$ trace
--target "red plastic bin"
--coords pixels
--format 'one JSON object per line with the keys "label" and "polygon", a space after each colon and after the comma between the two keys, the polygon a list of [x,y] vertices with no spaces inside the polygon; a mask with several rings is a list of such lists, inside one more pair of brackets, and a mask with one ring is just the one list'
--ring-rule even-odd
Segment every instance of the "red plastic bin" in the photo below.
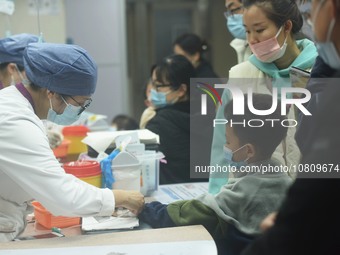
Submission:
{"label": "red plastic bin", "polygon": [[102,173],[100,165],[97,161],[89,160],[82,160],[78,161],[74,161],[63,164],[63,167],[66,173],[71,174],[88,183],[94,186],[101,188],[102,182]]}

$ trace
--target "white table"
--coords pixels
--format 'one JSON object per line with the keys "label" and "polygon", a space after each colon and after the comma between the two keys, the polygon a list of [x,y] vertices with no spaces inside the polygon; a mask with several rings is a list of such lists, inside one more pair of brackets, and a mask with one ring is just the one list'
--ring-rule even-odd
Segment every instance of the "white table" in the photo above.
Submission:
{"label": "white table", "polygon": [[[203,226],[199,225],[191,226],[169,228],[157,229],[151,229],[135,231],[110,233],[108,234],[82,235],[67,237],[33,240],[4,243],[0,245],[0,255],[47,254],[51,255],[84,254],[95,249],[96,252],[91,254],[101,255],[116,254],[118,253],[107,253],[107,249],[129,255],[133,254],[140,255],[153,254],[174,255],[178,254],[187,255],[217,255],[217,251],[216,246],[211,236]],[[150,252],[155,250],[157,253]]]}

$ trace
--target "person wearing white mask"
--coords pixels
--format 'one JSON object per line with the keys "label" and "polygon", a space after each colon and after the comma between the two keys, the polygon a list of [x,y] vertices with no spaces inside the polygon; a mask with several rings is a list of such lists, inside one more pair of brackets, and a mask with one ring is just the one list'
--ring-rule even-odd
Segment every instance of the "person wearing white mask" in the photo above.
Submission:
{"label": "person wearing white mask", "polygon": [[[249,60],[232,67],[229,73],[229,82],[233,82],[246,94],[251,87],[253,93],[262,93],[271,94],[273,88],[290,87],[289,72],[292,65],[304,70],[310,70],[314,63],[317,55],[317,52],[313,42],[307,39],[299,40],[294,40],[294,35],[300,31],[303,22],[301,14],[295,1],[291,0],[280,0],[276,1],[262,0],[246,0],[242,2],[244,7],[243,16],[243,20],[247,35],[247,40],[253,53],[249,58]],[[295,128],[289,128],[287,136],[274,153],[273,157],[278,159],[284,165],[294,165],[298,163],[300,159],[300,153],[298,148],[294,139]],[[220,148],[226,143],[224,125],[215,125],[212,145],[210,166],[225,165],[225,163]],[[228,173],[219,173],[215,172],[210,174],[209,185],[209,192],[213,194],[218,193],[220,189],[227,181],[228,177]],[[215,119],[223,119],[223,106],[231,100],[231,94],[228,89],[225,89],[222,96],[222,107],[219,107]],[[291,107],[288,114],[288,119],[296,119],[293,106]]]}
{"label": "person wearing white mask", "polygon": [[238,63],[246,61],[251,54],[251,50],[248,43],[246,39],[246,33],[245,28],[243,24],[243,7],[242,0],[225,0],[225,6],[227,10],[224,14],[226,19],[226,24],[227,28],[231,34],[235,38],[230,42],[230,46],[236,51]]}
{"label": "person wearing white mask", "polygon": [[63,124],[73,123],[87,107],[96,88],[97,76],[97,66],[94,61],[82,47],[71,45],[44,43],[31,43],[26,48],[23,56],[25,72],[28,80],[27,84],[16,84],[0,91],[0,176],[0,242],[11,241],[23,232],[26,226],[26,215],[32,212],[31,201],[35,199],[54,215],[82,217],[83,216],[109,216],[113,214],[116,207],[124,207],[137,214],[145,202],[141,192],[104,189],[97,188],[85,182],[70,174],[66,174],[50,148],[45,129],[41,120],[46,119]]}

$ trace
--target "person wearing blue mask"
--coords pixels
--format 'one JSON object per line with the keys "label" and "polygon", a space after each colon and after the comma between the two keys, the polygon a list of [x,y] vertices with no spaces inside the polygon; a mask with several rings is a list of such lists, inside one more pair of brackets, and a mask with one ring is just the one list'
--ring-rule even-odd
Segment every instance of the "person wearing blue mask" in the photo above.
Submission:
{"label": "person wearing blue mask", "polygon": [[139,125],[140,129],[145,129],[146,125],[150,119],[151,119],[155,116],[156,112],[155,109],[152,104],[151,99],[151,90],[153,85],[152,84],[152,77],[151,77],[156,66],[157,65],[152,65],[151,68],[150,73],[150,77],[147,81],[143,88],[144,99],[144,103],[147,107],[143,112],[140,118]]}
{"label": "person wearing blue mask", "polygon": [[[318,3],[318,6],[314,10],[315,13],[312,18],[315,37],[315,40],[317,47],[319,55],[328,66],[335,70],[339,70],[340,68],[339,38],[336,33],[339,27],[339,19],[338,15],[339,7],[339,1],[328,1],[323,0],[321,1],[313,1]],[[324,8],[328,6],[330,2],[334,3],[333,4],[332,8],[334,8],[333,15],[330,20],[328,24],[326,33],[317,28],[319,26],[325,22],[325,20],[319,18],[322,16]]]}
{"label": "person wearing blue mask", "polygon": [[303,27],[302,25],[301,31],[308,39],[313,40],[314,38],[312,27],[312,23],[310,11],[311,11],[311,3],[309,2],[305,2],[300,5],[299,4],[299,9],[303,17],[304,22],[303,23]]}
{"label": "person wearing blue mask", "polygon": [[146,124],[146,128],[159,135],[160,141],[160,146],[159,150],[164,153],[167,164],[161,164],[160,169],[160,184],[180,183],[193,181],[190,177],[190,89],[190,78],[195,77],[195,71],[193,65],[183,55],[173,55],[163,59],[161,63],[157,64],[152,73],[152,87],[150,96],[150,100],[156,111],[155,116]]}
{"label": "person wearing blue mask", "polygon": [[[311,6],[311,19],[313,23],[314,34],[320,56],[322,68],[318,68],[318,72],[323,71],[325,66],[329,67],[321,75],[328,75],[322,79],[313,79],[315,83],[321,82],[317,99],[317,106],[312,114],[310,123],[303,128],[301,132],[311,132],[310,136],[304,139],[310,139],[301,161],[301,165],[312,168],[316,166],[323,166],[323,174],[309,173],[304,168],[287,193],[286,197],[277,213],[272,214],[263,221],[263,233],[245,249],[242,255],[261,255],[284,254],[294,255],[307,254],[319,255],[328,254],[339,254],[340,249],[339,240],[340,236],[339,232],[340,224],[339,212],[336,202],[340,200],[339,188],[340,184],[339,173],[340,137],[339,133],[340,125],[339,117],[340,111],[339,105],[340,89],[339,83],[340,73],[340,36],[338,32],[340,28],[340,0],[313,0]],[[312,93],[317,93],[316,89]],[[331,73],[328,69],[332,68]]]}
{"label": "person wearing blue mask", "polygon": [[[312,125],[314,119],[313,115],[319,110],[319,102],[324,90],[334,82],[338,82],[335,79],[331,80],[329,78],[334,76],[340,68],[340,61],[339,50],[337,46],[339,40],[336,36],[336,19],[334,18],[329,23],[327,33],[322,35],[320,33],[313,35],[316,43],[319,55],[311,72],[311,78],[308,82],[306,88],[310,91],[312,96],[310,101],[306,104],[306,108],[311,112],[312,116],[305,116],[300,113],[299,125],[295,137],[302,154],[307,154],[311,148],[311,144],[313,143],[314,139],[313,129],[310,128]],[[323,15],[322,8],[325,3],[322,1],[315,11],[313,23],[319,26],[319,22],[323,22],[325,21],[318,16]],[[311,6],[310,2],[307,3]]]}
{"label": "person wearing blue mask", "polygon": [[[39,37],[35,35],[23,33],[11,36],[0,40],[0,89],[7,87],[11,85],[22,84],[18,86],[21,86],[28,83],[26,75],[24,68],[24,62],[23,57],[25,49],[29,43],[35,43],[39,41]],[[46,124],[47,134],[51,149],[55,148],[60,145],[63,139],[63,136],[58,128],[52,127],[48,121],[43,123]]]}
{"label": "person wearing blue mask", "polygon": [[[294,37],[301,29],[303,22],[302,16],[295,1],[287,0],[279,0],[275,1],[263,0],[244,0],[243,5],[244,9],[243,14],[243,20],[247,34],[247,40],[253,53],[248,60],[231,68],[229,72],[229,79],[228,83],[235,85],[245,94],[250,89],[256,93],[266,93],[271,94],[274,88],[277,89],[279,99],[281,88],[291,87],[290,76],[290,70],[293,65],[303,70],[311,70],[318,52],[313,42],[307,39],[297,40]],[[286,138],[277,148],[274,155],[282,164],[289,166],[298,164],[300,159],[300,152],[294,137],[296,131],[296,127],[290,127]],[[213,139],[211,153],[211,166],[224,165],[225,161],[223,155],[219,149],[225,142],[225,131],[219,124],[214,129]],[[211,173],[209,181],[209,192],[216,194],[219,190],[226,182],[228,177],[227,174],[215,173]],[[222,96],[222,106],[228,103],[232,97],[230,90],[224,89]],[[294,107],[290,107],[288,113],[289,119],[296,120],[295,111]],[[217,110],[216,119],[223,119],[223,106]],[[295,177],[294,173],[290,173],[293,179]]]}
{"label": "person wearing blue mask", "polygon": [[[234,115],[232,100],[225,108],[225,116],[229,123],[223,127],[227,129],[227,143],[220,148],[229,163],[224,167],[243,165],[243,169],[235,169],[234,175],[217,195],[204,194],[192,200],[174,202],[167,205],[156,202],[145,204],[144,209],[138,217],[155,228],[200,224],[204,226],[213,237],[218,249],[218,254],[238,254],[256,235],[260,233],[259,224],[264,216],[279,206],[292,181],[285,173],[280,172],[280,163],[271,157],[275,149],[287,133],[287,128],[280,124],[287,116],[281,115],[280,106],[272,113],[267,116],[257,116],[250,111],[244,100],[244,115]],[[271,95],[253,94],[253,104],[256,109],[270,109],[273,100]],[[233,121],[240,124],[243,120],[247,123],[254,118],[262,120],[264,124],[261,128],[229,124]],[[268,118],[281,120],[272,126],[270,122],[264,120]],[[265,167],[278,168],[271,172],[262,171]]]}
{"label": "person wearing blue mask", "polygon": [[136,213],[140,210],[145,200],[140,192],[115,190],[97,188],[65,172],[51,150],[42,120],[47,119],[63,124],[74,122],[87,107],[96,88],[97,76],[97,66],[94,61],[84,49],[75,45],[71,45],[44,43],[31,43],[26,48],[23,55],[24,67],[28,81],[27,84],[18,84],[6,88],[0,91],[0,176],[0,242],[11,241],[24,231],[26,224],[26,215],[32,212],[31,200],[35,199],[54,215],[82,217],[94,215],[110,216],[115,211],[115,207],[125,207]]}
{"label": "person wearing blue mask", "polygon": [[25,82],[25,77],[23,58],[23,54],[26,47],[29,43],[35,43],[39,40],[38,36],[33,35],[24,33],[11,36],[0,40],[0,89],[19,83]]}
{"label": "person wearing blue mask", "polygon": [[237,55],[238,63],[246,61],[251,54],[251,50],[248,43],[246,39],[246,33],[245,28],[243,24],[243,7],[242,0],[225,0],[225,6],[227,10],[224,14],[226,19],[226,24],[227,28],[231,34],[235,38],[230,42],[230,46],[236,51]]}

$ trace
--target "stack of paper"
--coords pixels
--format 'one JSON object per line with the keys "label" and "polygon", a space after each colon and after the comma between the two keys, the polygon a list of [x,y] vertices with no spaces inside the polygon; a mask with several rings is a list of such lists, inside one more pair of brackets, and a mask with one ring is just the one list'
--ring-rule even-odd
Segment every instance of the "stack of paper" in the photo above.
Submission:
{"label": "stack of paper", "polygon": [[146,144],[155,144],[159,143],[159,136],[156,134],[146,129],[140,129],[142,130],[120,131],[104,131],[92,132],[88,133],[86,137],[82,140],[82,142],[88,145],[98,152],[98,153],[103,152],[111,145],[115,143],[115,139],[119,136],[121,136],[136,133],[137,131],[138,137],[140,142]]}
{"label": "stack of paper", "polygon": [[97,216],[95,217],[83,217],[82,220],[82,230],[86,232],[91,231],[99,231],[125,229],[131,229],[139,226],[139,221],[137,217],[105,217]]}

